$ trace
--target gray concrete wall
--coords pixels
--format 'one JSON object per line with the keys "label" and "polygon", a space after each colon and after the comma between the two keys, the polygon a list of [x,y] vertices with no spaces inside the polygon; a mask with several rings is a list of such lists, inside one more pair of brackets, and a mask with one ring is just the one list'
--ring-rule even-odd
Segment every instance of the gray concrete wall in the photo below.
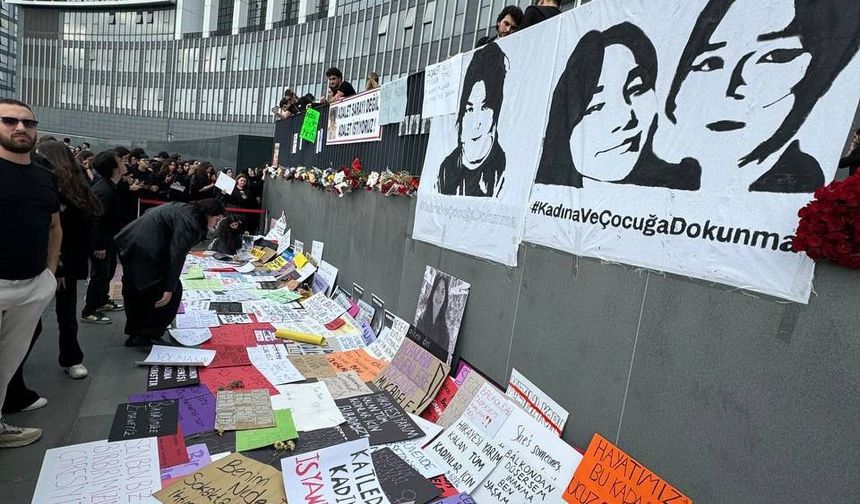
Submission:
{"label": "gray concrete wall", "polygon": [[267,180],[264,203],[274,216],[285,210],[295,239],[325,241],[324,258],[340,268],[339,282],[350,287],[354,281],[365,287],[365,298],[376,292],[397,315],[412,321],[425,265],[431,265],[471,283],[471,291],[456,352],[503,384],[514,366],[572,412],[563,438],[583,449],[597,430],[700,503],[751,504],[786,502],[856,503],[860,494],[856,450],[860,443],[860,313],[860,273],[823,264],[816,269],[815,294],[808,306],[788,303],[694,280],[602,262],[527,244],[520,247],[518,267],[512,269],[410,239],[415,200],[362,192],[339,198],[298,183]]}

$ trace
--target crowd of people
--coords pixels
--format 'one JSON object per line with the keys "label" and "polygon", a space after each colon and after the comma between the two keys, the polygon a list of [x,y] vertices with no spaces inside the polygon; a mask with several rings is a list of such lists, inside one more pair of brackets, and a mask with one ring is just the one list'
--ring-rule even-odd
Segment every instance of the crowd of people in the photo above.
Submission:
{"label": "crowd of people", "polygon": [[[311,92],[300,97],[290,88],[286,89],[277,106],[273,107],[271,111],[276,121],[281,120],[304,113],[308,108],[317,105],[330,104],[357,94],[353,85],[344,79],[342,71],[336,67],[331,67],[326,71],[325,76],[328,84],[325,93],[317,99]],[[514,5],[504,7],[497,17],[495,28],[496,34],[480,38],[477,42],[475,47],[481,47],[518,31],[537,24],[561,13],[560,6],[560,0],[540,0],[534,5],[527,7],[525,11]],[[376,72],[369,72],[366,77],[365,84],[365,92],[381,87],[380,75]]]}
{"label": "crowd of people", "polygon": [[[159,339],[176,313],[181,293],[179,270],[188,251],[212,231],[220,248],[233,254],[241,245],[243,232],[256,232],[259,214],[240,213],[225,219],[227,208],[260,209],[263,181],[263,171],[251,168],[237,174],[229,167],[223,173],[236,181],[234,190],[226,195],[215,185],[219,174],[211,163],[161,152],[150,158],[143,149],[120,146],[93,154],[88,143],[72,146],[70,140],[37,135],[38,122],[28,104],[12,99],[0,99],[0,235],[5,236],[0,248],[0,402],[3,414],[40,409],[48,400],[28,388],[23,374],[24,363],[42,331],[41,316],[54,298],[59,336],[58,366],[70,377],[77,380],[89,375],[78,339],[78,323],[111,324],[110,311],[126,311],[126,346],[148,345]],[[0,448],[25,446],[39,439],[41,430],[11,426],[0,419]],[[122,289],[124,305],[110,298],[110,287],[119,263],[123,266]],[[84,305],[78,315],[78,281],[88,280]],[[160,205],[138,216],[142,199],[149,200],[145,206]]]}

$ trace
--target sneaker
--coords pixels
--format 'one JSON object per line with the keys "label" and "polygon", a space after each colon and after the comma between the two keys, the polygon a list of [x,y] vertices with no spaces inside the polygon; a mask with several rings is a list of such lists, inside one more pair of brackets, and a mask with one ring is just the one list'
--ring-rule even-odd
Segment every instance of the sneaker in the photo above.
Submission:
{"label": "sneaker", "polygon": [[120,311],[124,310],[124,305],[116,302],[110,299],[106,304],[99,308],[100,312],[101,311],[107,312]]}
{"label": "sneaker", "polygon": [[99,324],[111,324],[112,320],[108,317],[106,317],[103,313],[99,312],[94,313],[86,316],[81,315],[81,321],[86,323]]}
{"label": "sneaker", "polygon": [[35,442],[42,436],[42,430],[37,428],[25,428],[9,425],[4,422],[0,422],[0,448],[10,448],[26,446]]}
{"label": "sneaker", "polygon": [[49,401],[45,397],[41,397],[28,406],[22,409],[21,411],[31,411],[39,409],[45,407]]}
{"label": "sneaker", "polygon": [[80,379],[84,378],[88,376],[88,371],[86,367],[82,364],[78,364],[70,367],[63,367],[63,371],[68,374],[70,378],[75,379]]}

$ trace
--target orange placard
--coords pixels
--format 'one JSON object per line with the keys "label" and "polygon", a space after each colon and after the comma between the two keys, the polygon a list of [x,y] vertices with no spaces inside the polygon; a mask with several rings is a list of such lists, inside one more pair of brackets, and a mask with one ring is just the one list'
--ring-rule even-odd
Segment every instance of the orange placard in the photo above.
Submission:
{"label": "orange placard", "polygon": [[334,369],[340,372],[356,371],[359,375],[362,381],[368,382],[374,380],[380,373],[387,363],[371,356],[367,352],[362,349],[358,349],[349,351],[332,353],[327,355],[328,360]]}
{"label": "orange placard", "polygon": [[650,504],[691,504],[692,500],[677,490],[637,461],[595,432],[587,450],[563,496],[566,502],[572,504],[594,503],[599,504],[625,504],[629,503]]}

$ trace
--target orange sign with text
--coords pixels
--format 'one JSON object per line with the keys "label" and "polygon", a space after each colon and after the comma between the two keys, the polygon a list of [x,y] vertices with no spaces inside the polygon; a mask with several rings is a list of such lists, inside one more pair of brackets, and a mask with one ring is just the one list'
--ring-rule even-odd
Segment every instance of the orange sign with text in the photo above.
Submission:
{"label": "orange sign with text", "polygon": [[601,436],[596,432],[587,450],[563,496],[567,503],[576,504],[691,504],[692,500],[677,490],[637,461]]}

